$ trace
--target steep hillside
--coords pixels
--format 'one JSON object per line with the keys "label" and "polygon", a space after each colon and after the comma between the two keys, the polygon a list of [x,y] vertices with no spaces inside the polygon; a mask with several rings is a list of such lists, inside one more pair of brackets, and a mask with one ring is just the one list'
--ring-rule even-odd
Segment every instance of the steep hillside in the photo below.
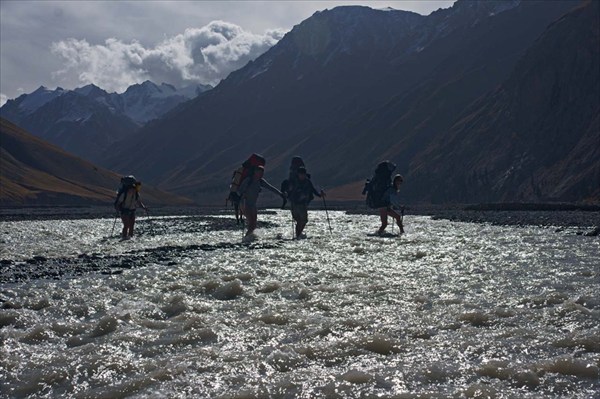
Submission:
{"label": "steep hillside", "polygon": [[503,82],[509,75],[519,59],[549,24],[575,6],[574,2],[458,1],[453,7],[425,16],[407,12],[375,10],[364,7],[341,7],[317,13],[297,26],[269,51],[242,69],[233,73],[216,88],[148,126],[122,144],[120,151],[130,156],[115,155],[110,166],[119,171],[139,167],[160,187],[191,195],[201,200],[221,199],[232,169],[251,152],[260,152],[267,157],[267,176],[276,181],[285,176],[291,155],[303,155],[317,182],[329,187],[356,182],[370,174],[375,164],[382,158],[390,158],[400,165],[399,172],[406,173],[411,159],[450,129],[464,109]]}
{"label": "steep hillside", "polygon": [[[114,198],[115,190],[119,183],[120,176],[67,153],[61,149],[33,136],[7,120],[0,118],[0,205],[71,205],[110,204]],[[144,184],[143,198],[150,205],[185,205],[191,203],[187,199],[160,191]]]}
{"label": "steep hillside", "polygon": [[504,84],[465,112],[443,141],[433,142],[427,150],[414,159],[411,165],[409,179],[414,182],[407,186],[416,198],[426,198],[436,202],[497,201],[531,200],[542,201],[600,201],[600,14],[598,1],[590,1],[551,24],[520,61]]}

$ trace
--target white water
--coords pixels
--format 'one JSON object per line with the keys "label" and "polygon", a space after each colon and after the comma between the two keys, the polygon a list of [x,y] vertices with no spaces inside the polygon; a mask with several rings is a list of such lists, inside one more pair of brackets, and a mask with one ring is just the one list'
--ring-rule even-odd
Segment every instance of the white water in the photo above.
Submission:
{"label": "white water", "polygon": [[466,397],[533,398],[547,397],[598,398],[600,357],[600,240],[539,228],[516,228],[438,221],[423,217],[405,217],[406,235],[396,239],[368,236],[377,229],[378,217],[329,212],[334,233],[330,236],[324,212],[311,212],[306,241],[281,240],[292,236],[289,212],[258,216],[260,220],[275,222],[279,227],[259,230],[260,243],[273,243],[274,248],[184,249],[192,244],[241,242],[241,230],[186,234],[180,218],[178,231],[170,235],[171,218],[151,219],[149,233],[123,243],[108,238],[113,220],[0,222],[1,259],[25,260],[34,256],[75,257],[81,253],[120,254],[167,245],[184,247],[176,259],[157,260],[112,276],[90,273],[76,277],[3,284],[0,288],[0,383],[2,397],[243,397]]}

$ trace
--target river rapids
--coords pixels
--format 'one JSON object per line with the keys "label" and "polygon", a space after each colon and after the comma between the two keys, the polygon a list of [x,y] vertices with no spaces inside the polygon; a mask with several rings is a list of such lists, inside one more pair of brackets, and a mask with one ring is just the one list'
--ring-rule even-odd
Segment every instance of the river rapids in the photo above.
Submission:
{"label": "river rapids", "polygon": [[1,397],[132,398],[192,397],[209,398],[563,398],[596,398],[600,396],[600,239],[542,227],[507,227],[434,220],[424,216],[405,216],[406,235],[384,237],[374,236],[379,221],[376,215],[349,215],[340,211],[329,212],[332,234],[324,211],[310,211],[306,240],[292,240],[292,226],[289,211],[259,212],[258,241],[242,244],[242,231],[229,214],[138,218],[137,237],[127,242],[111,237],[112,219],[32,221],[5,221],[0,223],[0,393]]}

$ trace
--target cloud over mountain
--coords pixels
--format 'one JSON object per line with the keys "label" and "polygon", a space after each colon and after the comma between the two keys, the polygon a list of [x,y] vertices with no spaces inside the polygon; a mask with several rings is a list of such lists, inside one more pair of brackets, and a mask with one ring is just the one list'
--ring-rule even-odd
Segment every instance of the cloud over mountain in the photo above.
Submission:
{"label": "cloud over mountain", "polygon": [[102,44],[91,44],[87,40],[71,38],[52,43],[51,51],[63,59],[65,67],[55,73],[57,79],[76,74],[80,82],[86,84],[92,83],[111,91],[123,92],[130,85],[148,80],[170,83],[179,86],[196,82],[215,85],[233,71],[240,68],[266,51],[280,40],[286,32],[282,30],[269,30],[262,34],[257,34],[243,30],[240,26],[222,21],[214,21],[201,28],[188,28],[183,33],[165,39],[153,47],[147,47],[137,41],[126,43],[116,38],[109,38]]}

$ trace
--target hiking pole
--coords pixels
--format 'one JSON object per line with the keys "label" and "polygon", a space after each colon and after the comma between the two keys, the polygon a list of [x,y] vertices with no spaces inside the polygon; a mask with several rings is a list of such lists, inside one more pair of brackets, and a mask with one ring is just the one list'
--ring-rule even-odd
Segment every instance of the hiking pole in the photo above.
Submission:
{"label": "hiking pole", "polygon": [[324,204],[325,212],[326,210],[326,215],[329,227],[330,234],[333,234],[332,231],[330,220],[328,213],[328,211],[326,203],[324,196],[320,197],[322,198]]}
{"label": "hiking pole", "polygon": [[144,209],[146,216],[146,223],[148,226],[149,234],[153,233],[153,224],[149,222],[151,222],[148,209],[146,208],[144,208]]}
{"label": "hiking pole", "polygon": [[242,241],[244,240],[245,234],[245,220],[242,214],[240,214],[241,227],[242,235]]}
{"label": "hiking pole", "polygon": [[401,217],[400,230],[400,234],[404,234],[403,221],[404,212],[405,208],[403,205],[401,208]]}
{"label": "hiking pole", "polygon": [[112,237],[114,233],[114,231],[116,224],[118,216],[118,214],[115,214],[115,216],[111,232],[110,237]]}

